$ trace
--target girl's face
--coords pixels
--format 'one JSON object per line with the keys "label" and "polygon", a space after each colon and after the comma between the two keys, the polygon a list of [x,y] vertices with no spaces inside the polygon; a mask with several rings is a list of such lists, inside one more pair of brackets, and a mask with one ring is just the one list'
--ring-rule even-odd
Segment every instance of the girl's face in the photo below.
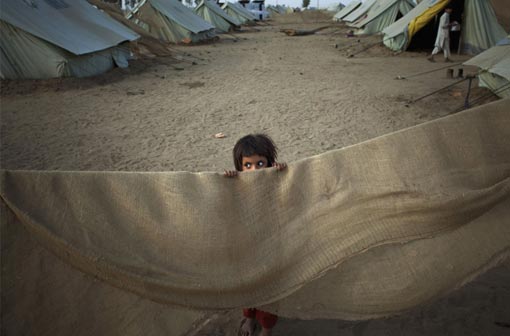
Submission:
{"label": "girl's face", "polygon": [[264,168],[268,168],[268,161],[266,157],[255,154],[255,155],[250,156],[246,157],[242,156],[242,171],[249,171],[256,170]]}

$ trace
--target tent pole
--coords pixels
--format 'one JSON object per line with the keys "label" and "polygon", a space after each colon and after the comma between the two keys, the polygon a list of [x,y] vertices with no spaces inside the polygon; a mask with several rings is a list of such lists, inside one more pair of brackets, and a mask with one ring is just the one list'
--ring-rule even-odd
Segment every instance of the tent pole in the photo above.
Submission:
{"label": "tent pole", "polygon": [[460,33],[459,37],[458,46],[457,55],[460,55],[461,51],[462,40],[463,30]]}
{"label": "tent pole", "polygon": [[469,98],[472,84],[473,76],[469,76],[468,79],[469,79],[468,90],[466,94],[464,105],[465,110],[466,109],[469,108]]}

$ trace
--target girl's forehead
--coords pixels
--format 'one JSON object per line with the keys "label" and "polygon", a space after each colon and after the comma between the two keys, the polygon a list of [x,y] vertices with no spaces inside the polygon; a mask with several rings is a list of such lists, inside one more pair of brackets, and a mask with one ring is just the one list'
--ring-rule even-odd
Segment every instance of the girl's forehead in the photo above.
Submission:
{"label": "girl's forehead", "polygon": [[267,160],[267,158],[266,157],[262,155],[254,154],[255,155],[248,156],[244,156],[242,157],[243,161],[246,160],[260,160],[262,159]]}

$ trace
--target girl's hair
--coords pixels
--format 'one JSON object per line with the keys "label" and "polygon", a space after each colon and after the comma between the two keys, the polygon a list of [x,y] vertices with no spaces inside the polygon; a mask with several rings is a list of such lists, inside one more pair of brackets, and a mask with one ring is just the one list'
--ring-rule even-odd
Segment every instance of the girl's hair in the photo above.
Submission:
{"label": "girl's hair", "polygon": [[238,140],[234,147],[233,152],[233,156],[235,167],[237,171],[242,171],[242,157],[248,157],[253,155],[257,155],[264,156],[268,161],[268,167],[272,167],[277,157],[277,151],[278,149],[272,140],[268,135],[264,134],[250,134],[245,136]]}

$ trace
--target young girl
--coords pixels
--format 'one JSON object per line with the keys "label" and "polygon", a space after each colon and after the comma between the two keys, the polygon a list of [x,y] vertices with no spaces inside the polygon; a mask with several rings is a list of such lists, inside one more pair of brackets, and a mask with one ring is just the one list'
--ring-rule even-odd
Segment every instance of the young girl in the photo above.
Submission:
{"label": "young girl", "polygon": [[[264,134],[251,134],[241,138],[234,146],[233,153],[234,162],[236,170],[225,170],[224,175],[228,177],[234,177],[238,175],[238,172],[245,171],[252,171],[260,169],[274,167],[279,171],[286,169],[287,165],[284,163],[276,163],[277,153],[277,148],[270,137]],[[245,319],[241,326],[240,336],[254,336],[255,324],[256,319],[261,326],[262,330],[259,336],[270,336],[272,329],[277,321],[277,316],[273,314],[252,308],[248,309],[243,309],[243,314]]]}
{"label": "young girl", "polygon": [[277,163],[276,161],[278,149],[270,137],[264,134],[250,134],[238,140],[233,149],[233,157],[236,170],[225,170],[224,176],[233,177],[237,176],[238,172],[245,171],[251,171],[266,168],[274,167],[279,171],[283,170],[287,167],[286,163]]}

